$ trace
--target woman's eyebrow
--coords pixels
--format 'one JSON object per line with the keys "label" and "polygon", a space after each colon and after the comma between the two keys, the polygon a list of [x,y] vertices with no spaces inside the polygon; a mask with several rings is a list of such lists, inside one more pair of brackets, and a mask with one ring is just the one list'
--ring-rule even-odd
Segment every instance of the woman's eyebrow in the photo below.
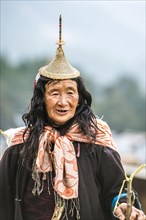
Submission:
{"label": "woman's eyebrow", "polygon": [[68,86],[67,89],[67,90],[71,90],[75,91],[77,90],[73,87],[72,86]]}
{"label": "woman's eyebrow", "polygon": [[50,89],[48,87],[48,92],[50,92],[50,93],[60,90],[58,88],[54,88]]}

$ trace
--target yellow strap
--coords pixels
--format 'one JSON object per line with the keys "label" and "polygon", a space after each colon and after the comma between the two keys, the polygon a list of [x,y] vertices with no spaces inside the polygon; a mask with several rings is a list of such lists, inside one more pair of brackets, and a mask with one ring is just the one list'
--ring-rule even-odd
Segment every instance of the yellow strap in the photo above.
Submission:
{"label": "yellow strap", "polygon": [[9,140],[8,135],[6,135],[0,128],[0,134],[4,136],[6,139],[7,140]]}

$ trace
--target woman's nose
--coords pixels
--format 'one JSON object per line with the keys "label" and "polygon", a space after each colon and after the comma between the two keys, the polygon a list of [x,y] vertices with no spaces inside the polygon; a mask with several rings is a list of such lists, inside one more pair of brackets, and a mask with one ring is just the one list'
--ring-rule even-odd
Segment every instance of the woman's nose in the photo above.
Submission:
{"label": "woman's nose", "polygon": [[63,106],[67,104],[67,100],[66,96],[62,95],[64,96],[60,96],[59,101],[58,103]]}

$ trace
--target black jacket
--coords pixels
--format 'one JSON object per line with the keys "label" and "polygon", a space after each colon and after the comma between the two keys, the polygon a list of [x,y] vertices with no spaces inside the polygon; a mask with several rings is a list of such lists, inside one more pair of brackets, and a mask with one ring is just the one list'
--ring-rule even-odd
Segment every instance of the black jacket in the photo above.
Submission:
{"label": "black jacket", "polygon": [[[119,192],[122,182],[124,178],[124,171],[121,162],[119,154],[115,151],[108,147],[98,146],[100,145],[80,143],[80,155],[77,159],[79,174],[79,190],[80,212],[80,216],[81,220],[109,220],[113,219],[112,215],[111,204],[113,199]],[[0,200],[1,198],[0,215],[0,220],[28,220],[23,218],[23,199],[28,179],[30,174],[28,170],[23,166],[20,157],[20,152],[23,146],[22,144],[7,148],[0,163],[0,187],[1,193]],[[77,144],[78,143],[74,142],[75,151],[77,148]],[[67,218],[70,220],[70,217]]]}

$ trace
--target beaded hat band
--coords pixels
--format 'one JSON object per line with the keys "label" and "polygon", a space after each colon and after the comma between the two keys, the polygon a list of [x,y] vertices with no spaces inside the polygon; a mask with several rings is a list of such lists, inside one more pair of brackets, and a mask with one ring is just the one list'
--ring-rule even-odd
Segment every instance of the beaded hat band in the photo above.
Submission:
{"label": "beaded hat band", "polygon": [[40,68],[39,73],[39,74],[48,78],[55,79],[70,79],[78,77],[80,74],[80,72],[72,66],[71,65],[66,58],[63,51],[62,46],[64,43],[64,41],[62,41],[62,19],[60,14],[59,21],[59,41],[57,41],[58,46],[59,45],[57,49],[56,54],[53,60],[47,65]]}

